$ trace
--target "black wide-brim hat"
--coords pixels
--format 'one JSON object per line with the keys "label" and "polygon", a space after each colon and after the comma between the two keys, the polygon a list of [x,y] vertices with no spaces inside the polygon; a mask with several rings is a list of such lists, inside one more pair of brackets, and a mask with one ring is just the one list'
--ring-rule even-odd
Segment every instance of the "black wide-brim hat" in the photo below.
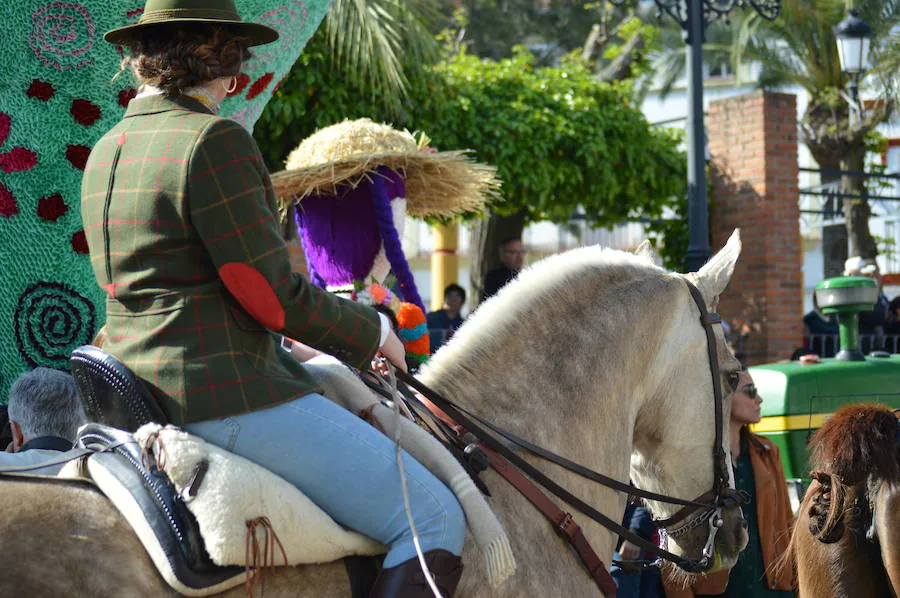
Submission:
{"label": "black wide-brim hat", "polygon": [[105,33],[104,38],[109,43],[127,46],[139,32],[168,23],[205,23],[227,27],[235,33],[249,38],[251,47],[275,42],[279,36],[278,31],[265,25],[243,21],[236,9],[233,0],[147,0],[142,15],[137,23],[114,29]]}

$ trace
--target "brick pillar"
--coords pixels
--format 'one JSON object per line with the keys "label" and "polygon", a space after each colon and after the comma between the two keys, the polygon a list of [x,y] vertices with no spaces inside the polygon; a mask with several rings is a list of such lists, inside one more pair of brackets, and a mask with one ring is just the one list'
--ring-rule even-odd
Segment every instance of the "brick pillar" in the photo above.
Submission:
{"label": "brick pillar", "polygon": [[742,328],[750,333],[742,347],[750,364],[759,364],[788,358],[802,343],[803,324],[802,243],[799,229],[798,186],[798,132],[795,95],[759,91],[710,103],[708,113],[708,131],[712,179],[710,226],[714,251],[721,247],[735,228],[740,228],[743,247],[739,262],[729,285],[720,302],[720,314],[732,326],[735,336]]}

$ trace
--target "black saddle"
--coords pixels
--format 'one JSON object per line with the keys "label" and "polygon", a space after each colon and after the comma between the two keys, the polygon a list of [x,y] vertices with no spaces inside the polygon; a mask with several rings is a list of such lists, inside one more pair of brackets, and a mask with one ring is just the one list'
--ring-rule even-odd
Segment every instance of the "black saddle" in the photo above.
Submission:
{"label": "black saddle", "polygon": [[133,432],[146,423],[153,422],[164,424],[168,421],[165,413],[137,376],[128,368],[114,357],[93,346],[87,345],[74,350],[70,359],[70,368],[88,421],[99,423],[122,430]]}
{"label": "black saddle", "polygon": [[[82,346],[71,353],[70,368],[89,424],[80,429],[75,446],[95,451],[88,466],[103,491],[122,510],[122,494],[127,493],[139,508],[123,514],[141,538],[153,561],[169,585],[182,593],[192,595],[217,586],[223,590],[236,584],[234,580],[245,575],[244,567],[222,567],[214,564],[207,553],[195,518],[184,502],[180,493],[154,463],[146,463],[141,450],[131,433],[149,422],[164,424],[169,421],[154,397],[132,371],[114,357],[93,346]],[[353,598],[365,598],[374,584],[381,557],[356,557],[345,558]],[[192,485],[199,487],[203,477],[201,473]]]}
{"label": "black saddle", "polygon": [[[93,451],[88,466],[95,481],[133,526],[165,580],[182,593],[216,587],[229,587],[241,583],[245,571],[243,567],[220,567],[212,562],[204,546],[197,521],[187,507],[178,491],[152,461],[146,464],[140,447],[130,433],[100,424],[91,423],[81,427],[75,446]],[[122,508],[134,504],[139,508]]]}
{"label": "black saddle", "polygon": [[[164,424],[169,420],[154,398],[135,374],[114,357],[93,346],[83,346],[72,352],[70,367],[86,417],[90,423],[80,429],[75,446],[93,451],[88,466],[97,483],[134,527],[166,581],[177,589],[193,591],[219,586],[245,574],[243,567],[219,567],[212,562],[204,546],[196,520],[187,507],[178,491],[154,463],[146,463],[139,446],[131,434],[144,424],[152,422]],[[121,506],[132,502],[139,508],[125,512]],[[150,530],[152,539],[146,532],[142,534],[139,529]],[[124,493],[130,495],[131,501],[122,498]]]}

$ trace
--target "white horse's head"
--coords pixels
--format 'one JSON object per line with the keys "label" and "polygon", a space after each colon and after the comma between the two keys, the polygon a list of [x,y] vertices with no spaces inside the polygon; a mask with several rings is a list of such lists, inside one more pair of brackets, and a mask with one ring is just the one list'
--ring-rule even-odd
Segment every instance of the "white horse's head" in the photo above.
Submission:
{"label": "white horse's head", "polygon": [[[647,245],[637,255],[598,247],[584,247],[546,258],[529,267],[491,299],[484,302],[421,372],[424,383],[508,430],[597,471],[625,481],[630,477],[640,488],[689,501],[713,489],[714,397],[706,333],[683,275],[665,272]],[[688,275],[711,312],[731,275],[741,248],[738,234],[698,273]],[[735,507],[722,514],[723,523],[715,538],[717,566],[732,565],[747,539],[740,510]],[[727,453],[732,378],[741,367],[726,345],[721,325],[712,325],[723,393],[722,445]],[[625,503],[622,496],[554,468],[560,481],[614,518]],[[699,559],[708,539],[709,525],[705,522],[673,538],[669,549],[686,557]],[[680,507],[654,502],[648,503],[656,519],[670,518]],[[612,536],[587,523],[586,533],[612,546]],[[497,490],[494,506],[516,511],[515,501],[503,505],[502,490]]]}
{"label": "white horse's head", "polygon": [[[707,339],[699,319],[699,310],[683,283],[676,302],[667,314],[673,321],[663,345],[669,349],[660,352],[654,366],[664,373],[664,384],[642,407],[637,418],[631,472],[632,480],[641,488],[692,500],[713,488],[713,451],[715,440],[713,384],[707,349]],[[741,250],[739,232],[735,231],[723,249],[698,271],[684,276],[700,290],[709,312],[715,312],[720,296],[730,279]],[[731,397],[736,385],[739,363],[725,342],[722,326],[713,324],[723,404],[720,436],[728,465],[729,485],[733,488],[733,473],[731,467],[729,424]],[[687,557],[699,558],[710,537],[711,521],[702,508],[670,526],[669,550]],[[722,510],[722,524],[715,535],[713,570],[731,566],[747,542],[746,525],[738,506]],[[656,519],[665,519],[675,514],[682,507],[648,501]],[[659,425],[667,419],[668,425]]]}

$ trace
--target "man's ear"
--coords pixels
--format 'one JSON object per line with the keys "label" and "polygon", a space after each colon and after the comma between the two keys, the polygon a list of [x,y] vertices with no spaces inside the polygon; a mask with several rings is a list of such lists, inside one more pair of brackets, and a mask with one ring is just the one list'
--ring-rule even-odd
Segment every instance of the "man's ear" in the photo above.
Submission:
{"label": "man's ear", "polygon": [[11,419],[9,423],[12,437],[12,452],[18,452],[25,443],[24,435],[23,434],[20,425]]}

